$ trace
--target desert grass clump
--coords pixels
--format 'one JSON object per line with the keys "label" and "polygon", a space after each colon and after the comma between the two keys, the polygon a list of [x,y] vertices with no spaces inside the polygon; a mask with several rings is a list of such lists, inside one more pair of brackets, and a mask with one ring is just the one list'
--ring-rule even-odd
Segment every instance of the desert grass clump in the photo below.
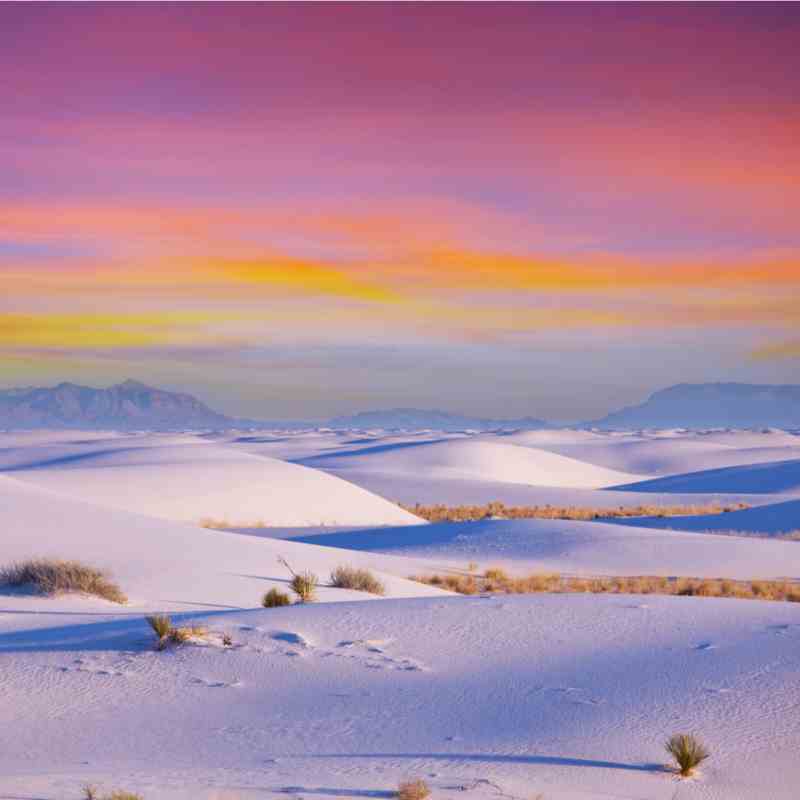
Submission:
{"label": "desert grass clump", "polygon": [[292,590],[297,594],[299,602],[304,603],[313,602],[316,598],[316,591],[318,583],[318,577],[312,572],[307,570],[294,575],[290,583]]}
{"label": "desert grass clump", "polygon": [[184,644],[194,638],[206,638],[209,630],[204,626],[194,625],[174,627],[168,615],[158,614],[146,617],[148,623],[156,636],[156,650],[164,650],[168,644]]}
{"label": "desert grass clump", "polygon": [[318,583],[318,577],[312,572],[308,570],[298,573],[294,571],[285,558],[278,556],[278,562],[284,566],[291,574],[290,588],[298,595],[298,602],[304,603],[313,602],[316,598],[316,591]]}
{"label": "desert grass clump", "polygon": [[84,787],[84,796],[83,800],[143,800],[141,795],[123,790],[114,790],[109,794],[101,795],[96,787],[88,785]]}
{"label": "desert grass clump", "polygon": [[675,762],[677,770],[682,777],[689,777],[698,766],[710,756],[709,751],[697,738],[689,734],[674,734],[665,744],[665,749],[672,757]]}
{"label": "desert grass clump", "polygon": [[369,570],[351,567],[342,565],[337,567],[331,572],[330,579],[331,586],[338,588],[342,588],[365,592],[377,595],[385,595],[385,587]]}
{"label": "desert grass clump", "polygon": [[481,505],[462,505],[450,506],[443,504],[424,505],[417,502],[414,506],[400,504],[403,509],[430,522],[459,522],[478,521],[488,519],[532,519],[589,520],[638,517],[659,517],[711,515],[746,509],[750,507],[747,503],[722,504],[715,502],[700,504],[665,506],[642,504],[634,506],[603,507],[555,506],[549,504],[528,506],[508,506],[498,500]]}
{"label": "desert grass clump", "polygon": [[555,573],[532,574],[527,576],[510,576],[500,569],[490,569],[480,576],[459,574],[411,576],[413,580],[468,595],[479,593],[529,594],[546,593],[645,594],[796,602],[800,602],[800,583],[786,580],[743,580],[681,577],[669,578],[661,576],[623,576],[584,578],[565,576]]}
{"label": "desert grass clump", "polygon": [[431,792],[427,782],[422,779],[416,779],[414,780],[404,781],[399,784],[396,794],[398,800],[424,800],[430,796]]}
{"label": "desert grass clump", "polygon": [[127,597],[115,583],[102,571],[78,561],[41,558],[18,562],[0,569],[0,585],[18,588],[29,586],[45,595],[52,596],[67,593],[77,593],[93,595],[122,605],[127,602]]}
{"label": "desert grass clump", "polygon": [[291,598],[287,593],[283,592],[276,588],[271,588],[262,598],[262,606],[266,608],[273,608],[291,605]]}

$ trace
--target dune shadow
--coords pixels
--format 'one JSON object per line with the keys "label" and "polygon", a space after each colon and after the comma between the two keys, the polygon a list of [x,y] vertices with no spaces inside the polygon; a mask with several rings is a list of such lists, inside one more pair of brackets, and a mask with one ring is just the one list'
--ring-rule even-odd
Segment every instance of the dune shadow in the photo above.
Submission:
{"label": "dune shadow", "polygon": [[446,438],[439,438],[431,440],[393,443],[378,445],[371,447],[359,448],[352,450],[337,450],[332,452],[303,457],[295,459],[290,459],[291,462],[303,465],[313,466],[314,462],[365,455],[418,447],[438,443],[450,440]]}
{"label": "dune shadow", "polygon": [[542,765],[621,770],[641,772],[667,772],[665,765],[652,763],[631,763],[569,757],[536,755],[513,755],[470,753],[358,753],[356,754],[321,754],[308,756],[312,758],[325,759],[345,758],[350,759],[382,759],[437,760],[465,762]]}
{"label": "dune shadow", "polygon": [[[97,622],[13,631],[0,634],[0,653],[93,651],[141,651],[152,649],[153,637],[144,613],[140,612],[135,618],[125,618],[102,622]],[[170,613],[172,621],[176,623],[189,622],[197,617],[196,612]],[[203,613],[203,618],[234,613],[226,610]]]}
{"label": "dune shadow", "polygon": [[353,797],[376,798],[393,798],[397,796],[397,792],[382,790],[343,789],[328,787],[315,787],[287,786],[279,790],[280,792],[295,795],[325,795],[335,797]]}

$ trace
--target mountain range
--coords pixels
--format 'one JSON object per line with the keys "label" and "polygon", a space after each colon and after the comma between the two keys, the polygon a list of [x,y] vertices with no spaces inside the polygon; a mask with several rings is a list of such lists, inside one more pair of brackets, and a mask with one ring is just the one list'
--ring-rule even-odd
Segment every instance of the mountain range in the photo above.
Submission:
{"label": "mountain range", "polygon": [[667,428],[678,427],[701,429],[719,427],[740,428],[769,427],[784,428],[800,428],[800,385],[762,385],[738,383],[704,383],[700,384],[679,384],[656,392],[641,404],[625,408],[596,421],[586,423],[581,427],[594,427],[604,429]]}
{"label": "mountain range", "polygon": [[[0,390],[0,430],[42,428],[67,429],[169,430],[192,429],[269,428],[292,429],[325,427],[338,430],[369,429],[417,430],[430,429],[446,431],[533,430],[554,426],[539,418],[499,419],[474,417],[437,410],[406,408],[367,411],[323,421],[273,421],[238,419],[216,412],[191,395],[158,389],[132,379],[109,388],[99,389],[64,382],[54,387]],[[656,392],[642,403],[575,426],[602,429],[756,427],[800,428],[800,385],[775,386],[734,383],[680,384]]]}

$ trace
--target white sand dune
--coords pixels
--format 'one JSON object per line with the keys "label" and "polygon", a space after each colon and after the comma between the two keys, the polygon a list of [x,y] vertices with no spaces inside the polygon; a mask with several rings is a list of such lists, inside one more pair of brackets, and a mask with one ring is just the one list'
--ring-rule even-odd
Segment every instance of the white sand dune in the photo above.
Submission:
{"label": "white sand dune", "polygon": [[660,476],[749,464],[779,461],[800,457],[800,437],[782,432],[763,434],[744,432],[737,434],[727,433],[720,436],[691,434],[665,436],[660,433],[641,435],[614,436],[578,431],[544,431],[522,433],[499,439],[524,446],[537,447],[609,469],[644,475]]}
{"label": "white sand dune", "polygon": [[638,525],[653,528],[665,528],[689,531],[715,531],[748,532],[776,534],[800,531],[800,500],[791,500],[738,511],[711,515],[652,518],[636,520],[619,520],[624,524],[634,523]]}
{"label": "white sand dune", "polygon": [[699,471],[642,481],[636,483],[612,487],[624,491],[702,493],[720,492],[725,493],[789,493],[800,492],[800,459],[781,460]]}
{"label": "white sand dune", "polygon": [[346,470],[404,476],[425,476],[430,479],[469,479],[490,482],[560,487],[601,488],[640,477],[588,464],[544,450],[493,441],[465,439],[424,443],[408,443],[378,446],[353,453],[334,453],[304,460],[307,465],[344,474]]}
{"label": "white sand dune", "polygon": [[800,578],[800,543],[692,533],[598,522],[547,520],[526,520],[487,520],[465,523],[440,523],[412,529],[402,528],[299,535],[295,541],[365,552],[399,555],[427,563],[430,569],[456,567],[463,570],[469,562],[477,563],[480,570],[493,566],[507,567],[516,572],[556,572],[579,575],[645,575],[711,577],[742,579]]}
{"label": "white sand dune", "polygon": [[[425,777],[435,797],[469,800],[685,800],[794,800],[800,783],[797,651],[800,644],[800,604],[688,597],[572,595],[457,597],[406,579],[421,572],[478,565],[575,574],[654,574],[749,578],[800,577],[800,543],[652,529],[640,525],[534,520],[424,525],[389,502],[322,469],[401,499],[403,493],[431,491],[429,502],[549,502],[588,505],[701,501],[711,492],[761,491],[761,508],[721,515],[728,523],[757,526],[794,517],[797,504],[774,502],[797,477],[797,459],[636,482],[629,492],[596,488],[638,477],[554,451],[582,447],[581,459],[630,446],[618,463],[657,467],[728,450],[776,449],[760,434],[686,447],[687,433],[539,437],[357,436],[320,432],[225,435],[0,435],[0,564],[34,556],[77,558],[110,570],[131,601],[126,607],[75,595],[47,598],[11,591],[0,595],[0,800],[70,800],[87,784],[138,791],[148,800],[240,800],[260,798],[388,798],[402,778]],[[263,591],[288,584],[279,556],[324,578],[339,563],[369,567],[387,584],[387,599],[321,586],[319,603],[278,609],[257,609]],[[369,530],[309,534],[289,540],[208,530],[186,523],[206,516],[298,526],[326,522],[369,526]],[[143,616],[158,609],[211,627],[210,641],[156,653]],[[694,731],[710,746],[712,757],[693,780],[679,781],[663,768],[663,740],[678,731]],[[659,495],[641,487],[667,480]],[[220,633],[230,633],[234,646],[221,647]],[[278,453],[318,468],[275,459]]]}
{"label": "white sand dune", "polygon": [[[276,560],[282,554],[297,571],[311,569],[325,582],[331,569],[342,563],[371,567],[390,564],[395,576],[381,575],[391,596],[418,596],[432,593],[404,578],[418,568],[416,563],[375,558],[301,544],[214,531],[80,502],[0,475],[0,529],[2,533],[2,564],[35,557],[77,559],[110,571],[134,607],[152,609],[234,607],[247,608],[257,606],[263,593],[273,587],[286,589],[290,574]],[[35,597],[0,597],[0,603],[26,609],[46,610],[66,604],[83,608],[100,605],[110,614],[109,604],[99,600],[72,598],[54,600]],[[370,596],[321,586],[320,595],[323,600],[362,599]]]}
{"label": "white sand dune", "polygon": [[[42,629],[40,617],[19,617],[0,634],[4,689],[0,694],[0,797],[78,798],[85,783],[128,788],[156,800],[289,797],[386,797],[405,777],[425,777],[436,796],[481,800],[543,796],[550,800],[794,800],[800,782],[797,649],[800,644],[800,606],[700,598],[572,595],[481,598],[440,598],[206,613],[199,620],[234,637],[234,648],[187,646],[178,651],[154,652],[143,620],[71,615],[61,617],[56,627]],[[713,753],[697,779],[680,782],[663,768],[665,737],[684,729],[698,734]]]}
{"label": "white sand dune", "polygon": [[260,520],[271,525],[360,525],[417,524],[421,521],[386,500],[341,479],[319,471],[267,457],[258,456],[196,438],[153,437],[142,436],[116,440],[13,449],[0,453],[0,469],[13,478],[90,502],[172,520],[197,522],[206,517],[250,525]]}

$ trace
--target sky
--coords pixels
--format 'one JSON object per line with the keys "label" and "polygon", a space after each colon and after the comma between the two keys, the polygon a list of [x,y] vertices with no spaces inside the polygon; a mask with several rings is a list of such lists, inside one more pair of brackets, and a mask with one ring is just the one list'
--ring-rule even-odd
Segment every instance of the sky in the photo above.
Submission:
{"label": "sky", "polygon": [[336,4],[50,3],[0,4],[0,388],[72,381],[101,387],[130,378],[191,392],[225,413],[268,419],[320,418],[367,409],[412,406],[491,416],[535,416],[563,422],[595,418],[673,383],[730,380],[771,383],[800,383],[800,4],[456,3]]}

